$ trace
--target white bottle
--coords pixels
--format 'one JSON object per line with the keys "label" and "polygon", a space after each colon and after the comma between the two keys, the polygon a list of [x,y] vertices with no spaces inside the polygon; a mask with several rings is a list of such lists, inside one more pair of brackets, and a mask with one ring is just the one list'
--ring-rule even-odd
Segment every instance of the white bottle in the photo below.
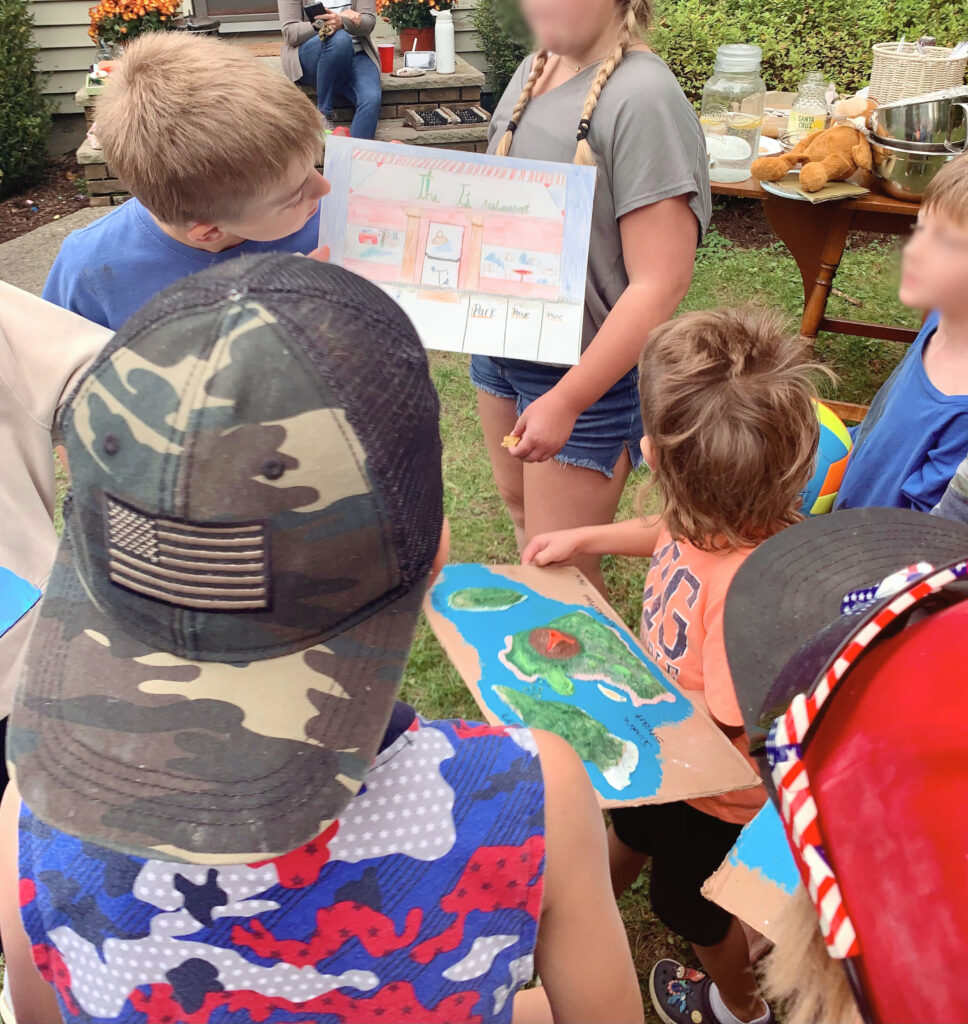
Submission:
{"label": "white bottle", "polygon": [[455,34],[452,13],[450,9],[432,12],[436,19],[435,30],[436,71],[441,74],[448,74],[456,72]]}

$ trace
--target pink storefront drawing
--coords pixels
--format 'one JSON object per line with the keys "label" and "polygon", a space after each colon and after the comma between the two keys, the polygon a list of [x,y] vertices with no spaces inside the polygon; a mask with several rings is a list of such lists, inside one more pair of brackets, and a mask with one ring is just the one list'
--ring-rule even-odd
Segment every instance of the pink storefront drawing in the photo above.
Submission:
{"label": "pink storefront drawing", "polygon": [[334,188],[324,202],[320,240],[331,247],[333,261],[381,285],[406,309],[428,347],[568,364],[576,362],[581,350],[584,286],[595,169],[465,154],[431,154],[419,148],[332,138],[327,143],[326,172]]}

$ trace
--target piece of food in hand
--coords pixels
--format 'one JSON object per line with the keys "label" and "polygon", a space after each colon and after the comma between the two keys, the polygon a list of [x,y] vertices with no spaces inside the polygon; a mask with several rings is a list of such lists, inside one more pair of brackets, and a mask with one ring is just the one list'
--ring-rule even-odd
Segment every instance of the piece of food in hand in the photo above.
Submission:
{"label": "piece of food in hand", "polygon": [[502,447],[508,449],[516,447],[522,438],[516,435],[506,435],[502,441]]}

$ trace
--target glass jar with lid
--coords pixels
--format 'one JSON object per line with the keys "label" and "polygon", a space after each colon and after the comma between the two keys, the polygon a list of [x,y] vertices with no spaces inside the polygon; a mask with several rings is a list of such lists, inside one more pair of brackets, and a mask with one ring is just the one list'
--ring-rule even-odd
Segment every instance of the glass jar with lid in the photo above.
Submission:
{"label": "glass jar with lid", "polygon": [[729,44],[718,47],[714,72],[703,89],[700,117],[710,161],[709,179],[716,182],[738,182],[749,177],[750,165],[758,153],[766,91],[760,72],[762,53],[760,46],[746,44]]}
{"label": "glass jar with lid", "polygon": [[826,95],[827,86],[821,71],[813,71],[807,73],[801,82],[790,112],[788,127],[790,140],[795,142],[805,135],[824,129],[827,123],[828,107]]}

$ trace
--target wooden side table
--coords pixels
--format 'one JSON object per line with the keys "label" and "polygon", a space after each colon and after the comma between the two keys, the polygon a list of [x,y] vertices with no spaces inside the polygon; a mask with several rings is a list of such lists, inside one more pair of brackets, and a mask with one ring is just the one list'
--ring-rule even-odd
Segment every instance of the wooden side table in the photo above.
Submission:
{"label": "wooden side table", "polygon": [[861,183],[873,190],[867,195],[852,199],[816,204],[777,197],[767,192],[753,178],[737,183],[712,183],[712,194],[760,200],[770,226],[794,257],[802,278],[804,294],[804,308],[800,330],[805,338],[815,339],[821,329],[829,332],[911,343],[919,332],[908,328],[869,322],[826,317],[826,306],[836,273],[842,258],[849,231],[859,231],[896,235],[907,232],[917,217],[920,203],[895,200],[881,192],[875,179],[866,177]]}

